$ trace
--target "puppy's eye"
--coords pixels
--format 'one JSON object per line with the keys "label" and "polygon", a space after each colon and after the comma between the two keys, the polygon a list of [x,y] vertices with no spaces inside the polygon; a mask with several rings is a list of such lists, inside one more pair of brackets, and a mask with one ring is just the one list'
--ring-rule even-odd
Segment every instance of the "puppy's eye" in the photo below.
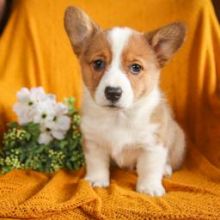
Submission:
{"label": "puppy's eye", "polygon": [[99,59],[98,59],[94,61],[93,60],[92,66],[93,64],[93,69],[96,71],[100,71],[104,69],[105,67],[105,62],[103,60]]}
{"label": "puppy's eye", "polygon": [[143,67],[140,65],[135,63],[130,66],[130,71],[134,74],[138,74],[142,71]]}

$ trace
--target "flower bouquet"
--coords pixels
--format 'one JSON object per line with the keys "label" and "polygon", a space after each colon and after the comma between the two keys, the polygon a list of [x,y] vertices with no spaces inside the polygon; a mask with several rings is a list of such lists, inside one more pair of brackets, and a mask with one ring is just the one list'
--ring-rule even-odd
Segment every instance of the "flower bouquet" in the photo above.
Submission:
{"label": "flower bouquet", "polygon": [[50,173],[54,172],[62,168],[71,170],[75,170],[84,165],[84,158],[81,146],[81,134],[79,129],[80,117],[74,106],[74,98],[66,98],[63,103],[57,102],[55,96],[51,94],[46,94],[42,87],[29,89],[23,87],[17,94],[17,101],[13,107],[14,112],[17,114],[18,122],[12,122],[8,124],[8,128],[3,137],[3,146],[0,150],[0,172],[3,174],[14,169],[30,169]]}

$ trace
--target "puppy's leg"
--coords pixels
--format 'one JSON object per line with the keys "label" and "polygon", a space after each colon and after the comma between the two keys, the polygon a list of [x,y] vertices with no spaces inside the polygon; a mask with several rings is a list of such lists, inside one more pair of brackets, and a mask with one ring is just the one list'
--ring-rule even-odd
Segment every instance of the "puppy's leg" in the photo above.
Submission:
{"label": "puppy's leg", "polygon": [[86,174],[85,179],[90,182],[91,185],[95,187],[107,187],[109,184],[109,156],[106,150],[93,142],[89,142],[87,141],[84,145],[84,151],[86,162]]}
{"label": "puppy's leg", "polygon": [[137,164],[137,169],[138,177],[137,186],[136,188],[138,192],[146,193],[152,196],[162,196],[165,192],[164,188],[162,184],[162,180],[165,164],[166,166],[167,156],[167,149],[162,145],[157,145],[155,146],[154,146],[148,150],[144,150],[144,151],[140,156],[138,159]]}
{"label": "puppy's leg", "polygon": [[170,177],[171,176],[173,171],[171,165],[168,163],[167,162],[164,168],[163,176],[166,177]]}
{"label": "puppy's leg", "polygon": [[186,148],[185,137],[183,130],[179,127],[177,123],[174,122],[175,127],[174,133],[175,131],[175,139],[174,139],[172,147],[169,154],[169,162],[173,170],[176,170],[180,168],[183,162],[185,155]]}

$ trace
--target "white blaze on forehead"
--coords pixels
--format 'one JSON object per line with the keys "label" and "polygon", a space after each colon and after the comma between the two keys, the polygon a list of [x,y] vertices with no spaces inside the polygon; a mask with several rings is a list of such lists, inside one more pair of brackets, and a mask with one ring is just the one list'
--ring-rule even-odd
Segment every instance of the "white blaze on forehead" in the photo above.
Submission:
{"label": "white blaze on forehead", "polygon": [[101,105],[108,105],[109,101],[105,99],[105,89],[107,86],[116,87],[120,87],[122,90],[122,95],[120,99],[117,104],[118,106],[123,107],[128,107],[132,104],[134,95],[132,89],[131,84],[124,71],[122,67],[122,54],[124,49],[128,44],[129,39],[131,36],[133,32],[131,29],[125,27],[123,28],[117,27],[110,30],[107,34],[107,39],[109,43],[111,50],[112,55],[112,59],[111,63],[102,78],[96,90],[95,98],[97,103]]}
{"label": "white blaze on forehead", "polygon": [[119,65],[120,65],[121,57],[124,47],[127,46],[128,41],[130,37],[132,34],[132,30],[128,28],[124,27],[124,28],[115,27],[117,28],[113,28],[110,32],[109,30],[108,36],[108,40],[110,44],[112,52],[112,65],[118,64]]}

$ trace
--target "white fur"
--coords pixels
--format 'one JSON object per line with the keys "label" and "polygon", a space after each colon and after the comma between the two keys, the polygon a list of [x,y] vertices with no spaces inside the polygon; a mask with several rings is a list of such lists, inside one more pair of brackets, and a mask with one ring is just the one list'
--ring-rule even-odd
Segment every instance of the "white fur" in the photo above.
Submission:
{"label": "white fur", "polygon": [[136,186],[137,191],[146,193],[153,196],[153,195],[160,196],[164,194],[165,192],[164,188],[163,188],[161,180],[163,176],[164,169],[166,165],[167,161],[167,154],[168,152],[164,145],[156,144],[153,148],[142,153],[139,158],[137,164],[137,171],[138,175],[137,188]]}
{"label": "white fur", "polygon": [[123,71],[121,67],[121,56],[123,49],[127,44],[128,40],[132,33],[132,31],[128,28],[113,28],[108,34],[108,40],[112,48],[112,62],[109,68],[104,75],[101,80],[96,90],[95,95],[95,99],[97,104],[105,106],[111,104],[105,97],[105,92],[104,94],[105,89],[107,86],[116,87],[120,87],[122,90],[122,96],[116,106],[126,108],[130,107],[133,101],[134,94],[131,86],[130,82]]}

